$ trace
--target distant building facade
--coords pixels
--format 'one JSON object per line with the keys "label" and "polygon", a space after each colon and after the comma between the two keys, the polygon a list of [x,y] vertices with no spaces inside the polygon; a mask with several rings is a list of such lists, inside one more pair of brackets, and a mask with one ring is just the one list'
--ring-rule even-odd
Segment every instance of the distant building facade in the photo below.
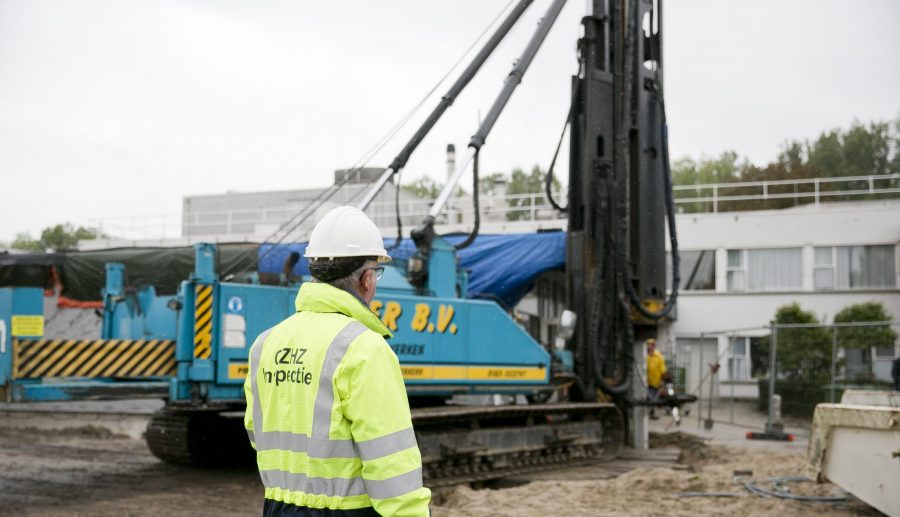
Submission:
{"label": "distant building facade", "polygon": [[[821,323],[831,323],[838,312],[849,305],[873,301],[882,303],[895,321],[900,319],[900,200],[805,205],[792,209],[700,214],[681,214],[676,217],[681,261],[681,285],[675,322],[661,329],[658,341],[665,343],[666,355],[688,367],[686,385],[696,387],[708,364],[718,359],[721,365],[716,389],[718,396],[756,397],[757,390],[751,351],[755,340],[769,331],[752,329],[766,326],[773,320],[778,307],[796,302],[805,310],[813,312]],[[897,343],[892,346],[873,348],[863,360],[871,364],[877,377],[884,380],[890,379],[890,363],[897,353]]]}
{"label": "distant building facade", "polygon": [[[220,240],[229,236],[239,237],[243,240],[262,241],[281,229],[287,230],[296,224],[291,233],[295,240],[302,240],[322,214],[337,206],[356,203],[361,199],[384,170],[380,168],[366,168],[351,171],[343,170],[335,171],[335,184],[348,183],[338,190],[332,187],[258,192],[241,192],[188,196],[183,199],[182,218],[182,237],[216,236]],[[393,182],[388,182],[366,211],[380,227],[396,226],[395,200],[398,188]],[[423,200],[402,188],[398,191],[401,207],[409,210],[409,205],[421,205]],[[321,200],[322,204],[303,221],[307,208]],[[405,225],[419,221],[413,217],[407,214],[402,220]]]}

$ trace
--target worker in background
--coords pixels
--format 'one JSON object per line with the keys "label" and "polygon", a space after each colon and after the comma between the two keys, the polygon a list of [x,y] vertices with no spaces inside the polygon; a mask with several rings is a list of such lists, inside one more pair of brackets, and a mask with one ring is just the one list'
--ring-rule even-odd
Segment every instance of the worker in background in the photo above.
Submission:
{"label": "worker in background", "polygon": [[390,260],[377,227],[360,209],[344,206],[332,210],[314,227],[306,253],[314,281],[301,285],[296,301],[296,313],[257,338],[250,351],[249,374],[244,385],[247,406],[244,423],[257,454],[257,461],[265,493],[263,516],[427,516],[431,492],[422,484],[422,461],[413,430],[405,387],[398,359],[385,341],[392,333],[368,307],[384,268],[379,265]]}
{"label": "worker in background", "polygon": [[[664,357],[656,348],[656,340],[651,338],[646,340],[646,353],[648,397],[649,400],[653,401],[657,400],[662,384],[663,378],[667,370]],[[650,413],[650,419],[658,419],[655,413],[655,406],[651,406]]]}
{"label": "worker in background", "polygon": [[300,261],[300,253],[292,250],[285,260],[282,267],[282,272],[280,276],[280,285],[285,286],[292,286],[302,278],[298,275],[294,274],[294,270],[296,266]]}

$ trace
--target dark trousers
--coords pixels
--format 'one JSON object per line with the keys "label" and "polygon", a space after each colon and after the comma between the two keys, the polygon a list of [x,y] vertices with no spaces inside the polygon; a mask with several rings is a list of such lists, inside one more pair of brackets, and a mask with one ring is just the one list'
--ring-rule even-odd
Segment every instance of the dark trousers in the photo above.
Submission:
{"label": "dark trousers", "polygon": [[275,500],[264,499],[263,517],[279,517],[283,516],[298,517],[379,517],[379,514],[371,507],[367,508],[347,510],[318,509],[299,506]]}
{"label": "dark trousers", "polygon": [[[658,400],[659,396],[660,386],[648,386],[648,395],[647,397],[649,401],[654,401]],[[656,408],[655,406],[650,406],[649,412],[651,416],[655,416],[655,412]]]}

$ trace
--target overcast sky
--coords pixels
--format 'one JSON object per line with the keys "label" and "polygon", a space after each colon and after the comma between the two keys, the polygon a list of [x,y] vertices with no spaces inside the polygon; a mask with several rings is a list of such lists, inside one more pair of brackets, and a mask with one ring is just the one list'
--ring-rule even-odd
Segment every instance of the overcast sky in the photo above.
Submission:
{"label": "overcast sky", "polygon": [[[43,227],[64,221],[92,225],[97,218],[179,214],[184,195],[328,186],[336,169],[351,166],[430,89],[501,10],[508,0],[274,1],[68,1],[0,0],[0,241],[11,241],[19,231],[37,235]],[[772,159],[786,138],[813,138],[824,129],[845,127],[854,120],[885,120],[900,116],[900,2],[893,0],[842,1],[834,0],[669,0],[664,14],[665,75],[672,157],[714,155],[730,148],[760,164]],[[482,151],[482,170],[489,172],[549,163],[567,109],[569,77],[576,69],[575,44],[587,2],[571,0]],[[463,149],[550,1],[536,0],[521,22],[409,162],[404,180],[427,174],[443,179],[446,144]],[[385,166],[435,102],[433,98],[401,135],[369,164]]]}

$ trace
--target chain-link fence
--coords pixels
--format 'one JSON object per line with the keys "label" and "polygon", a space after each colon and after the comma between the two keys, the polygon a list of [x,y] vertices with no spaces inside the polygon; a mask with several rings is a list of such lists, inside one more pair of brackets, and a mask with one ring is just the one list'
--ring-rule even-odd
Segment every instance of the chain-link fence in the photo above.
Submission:
{"label": "chain-link fence", "polygon": [[892,390],[895,381],[892,377],[892,363],[900,353],[900,322],[854,322],[829,324],[809,323],[781,323],[763,327],[713,331],[690,337],[670,339],[665,349],[666,363],[678,391],[696,395],[699,400],[690,410],[696,425],[709,427],[718,422],[757,430],[781,425],[800,430],[808,428],[816,405],[825,402],[840,402],[843,392],[848,389]]}

